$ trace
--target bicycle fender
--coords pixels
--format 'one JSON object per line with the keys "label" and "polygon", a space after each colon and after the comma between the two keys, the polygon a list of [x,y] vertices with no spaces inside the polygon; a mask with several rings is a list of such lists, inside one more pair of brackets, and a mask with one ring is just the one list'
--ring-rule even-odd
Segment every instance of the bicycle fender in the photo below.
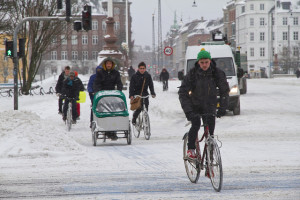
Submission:
{"label": "bicycle fender", "polygon": [[186,132],[183,137],[182,140],[183,140],[188,136],[188,132]]}

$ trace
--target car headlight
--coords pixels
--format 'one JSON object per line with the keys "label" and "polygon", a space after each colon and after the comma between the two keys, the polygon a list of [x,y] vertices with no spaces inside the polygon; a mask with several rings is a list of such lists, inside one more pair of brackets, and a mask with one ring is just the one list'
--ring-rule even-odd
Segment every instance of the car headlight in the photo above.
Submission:
{"label": "car headlight", "polygon": [[238,86],[236,85],[234,85],[231,89],[229,93],[230,95],[234,95],[238,94]]}

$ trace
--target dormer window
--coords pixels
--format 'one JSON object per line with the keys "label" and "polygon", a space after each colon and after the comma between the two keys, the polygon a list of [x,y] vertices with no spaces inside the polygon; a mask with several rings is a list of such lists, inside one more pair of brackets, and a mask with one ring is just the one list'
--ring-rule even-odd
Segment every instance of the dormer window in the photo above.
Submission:
{"label": "dormer window", "polygon": [[290,10],[290,8],[291,2],[282,2],[282,9],[286,10]]}

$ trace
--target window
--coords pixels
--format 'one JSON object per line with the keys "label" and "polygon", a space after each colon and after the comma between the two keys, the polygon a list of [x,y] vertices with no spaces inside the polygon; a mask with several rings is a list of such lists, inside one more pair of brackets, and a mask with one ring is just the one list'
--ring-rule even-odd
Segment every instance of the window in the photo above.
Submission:
{"label": "window", "polygon": [[88,60],[88,51],[83,51],[82,54],[82,60]]}
{"label": "window", "polygon": [[72,41],[72,45],[77,45],[78,43],[77,36],[76,35],[72,35],[71,37]]}
{"label": "window", "polygon": [[275,18],[273,16],[272,21],[272,25],[275,25]]}
{"label": "window", "polygon": [[93,51],[92,54],[92,58],[93,60],[97,60],[98,54],[98,52],[97,51]]}
{"label": "window", "polygon": [[245,6],[242,6],[241,9],[241,13],[245,13]]}
{"label": "window", "polygon": [[120,26],[120,22],[119,21],[115,21],[114,28],[114,30],[119,30]]}
{"label": "window", "polygon": [[250,32],[250,41],[254,41],[254,32]]}
{"label": "window", "polygon": [[291,2],[282,2],[282,9],[286,10],[290,10],[290,8]]}
{"label": "window", "polygon": [[250,10],[254,10],[254,4],[250,4]]}
{"label": "window", "polygon": [[298,32],[293,32],[293,38],[294,40],[298,40]]}
{"label": "window", "polygon": [[93,45],[97,45],[98,43],[98,35],[92,35],[92,43]]}
{"label": "window", "polygon": [[76,51],[72,51],[72,60],[78,60],[78,52]]}
{"label": "window", "polygon": [[286,56],[287,56],[288,52],[288,48],[287,47],[283,47],[283,55]]}
{"label": "window", "polygon": [[283,24],[283,25],[287,25],[287,17],[284,17],[282,18],[283,22],[282,20]]}
{"label": "window", "polygon": [[254,26],[254,18],[250,18],[250,26]]}
{"label": "window", "polygon": [[260,41],[264,41],[265,39],[265,33],[264,32],[260,32]]}
{"label": "window", "polygon": [[61,44],[63,45],[67,45],[67,40],[65,35],[61,35]]}
{"label": "window", "polygon": [[87,45],[88,43],[88,36],[86,35],[82,35],[82,45]]}
{"label": "window", "polygon": [[106,30],[106,21],[104,19],[102,22],[102,30]]}
{"label": "window", "polygon": [[272,48],[272,54],[274,57],[275,53],[275,48]]}
{"label": "window", "polygon": [[250,48],[250,57],[254,57],[254,48]]}
{"label": "window", "polygon": [[293,25],[298,25],[298,17],[294,17],[293,20]]}
{"label": "window", "polygon": [[57,38],[55,37],[51,39],[53,40],[51,41],[52,43],[53,44],[57,43]]}
{"label": "window", "polygon": [[114,9],[114,15],[120,15],[120,8],[116,7]]}
{"label": "window", "polygon": [[260,4],[260,10],[264,10],[264,4]]}
{"label": "window", "polygon": [[265,56],[265,48],[260,48],[260,56],[263,57]]}
{"label": "window", "polygon": [[57,51],[51,51],[51,60],[57,60]]}
{"label": "window", "polygon": [[293,47],[293,56],[299,56],[299,48],[297,47]]}
{"label": "window", "polygon": [[260,24],[261,26],[265,25],[264,21],[266,20],[264,18],[260,18]]}
{"label": "window", "polygon": [[275,41],[275,32],[270,33],[273,34],[271,36],[273,41],[274,39]]}
{"label": "window", "polygon": [[61,60],[67,60],[68,59],[67,56],[67,51],[61,51]]}
{"label": "window", "polygon": [[283,40],[288,40],[288,32],[283,32]]}
{"label": "window", "polygon": [[98,21],[94,20],[92,22],[92,30],[98,30]]}

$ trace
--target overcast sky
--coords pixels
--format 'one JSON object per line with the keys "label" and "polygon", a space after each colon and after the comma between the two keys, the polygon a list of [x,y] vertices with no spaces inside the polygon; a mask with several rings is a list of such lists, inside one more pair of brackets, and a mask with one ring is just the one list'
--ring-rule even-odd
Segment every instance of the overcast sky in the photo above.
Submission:
{"label": "overcast sky", "polygon": [[[197,7],[192,7],[194,0],[161,0],[162,29],[162,33],[163,39],[173,23],[174,19],[174,13],[176,10],[177,16],[177,20],[179,24],[181,17],[184,24],[195,19],[200,19],[202,15],[206,19],[215,19],[223,17],[223,13],[222,8],[231,0],[195,0]],[[132,38],[134,40],[136,45],[148,45],[152,46],[152,14],[155,13],[155,29],[156,33],[155,40],[157,44],[157,29],[158,7],[158,0],[129,0],[131,3],[132,29],[133,33]]]}

